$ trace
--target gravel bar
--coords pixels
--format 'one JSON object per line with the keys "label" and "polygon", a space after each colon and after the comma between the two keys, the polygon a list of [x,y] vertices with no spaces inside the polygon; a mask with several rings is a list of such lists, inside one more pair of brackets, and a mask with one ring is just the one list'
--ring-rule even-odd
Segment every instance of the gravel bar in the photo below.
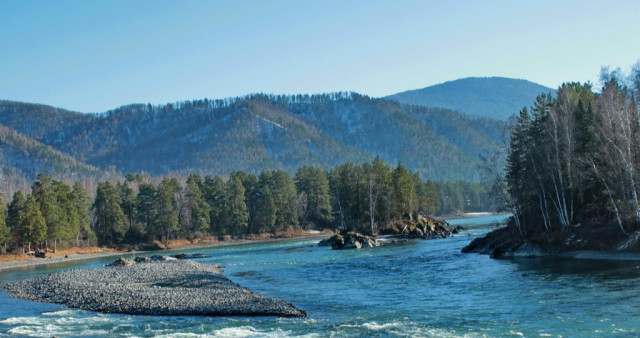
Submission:
{"label": "gravel bar", "polygon": [[7,284],[6,288],[16,297],[34,301],[65,304],[70,307],[109,313],[120,313],[140,315],[196,315],[219,316],[265,316],[298,317],[307,316],[305,312],[280,299],[262,297],[246,288],[242,287],[226,278],[218,267],[190,261],[172,260],[97,269],[72,269]]}

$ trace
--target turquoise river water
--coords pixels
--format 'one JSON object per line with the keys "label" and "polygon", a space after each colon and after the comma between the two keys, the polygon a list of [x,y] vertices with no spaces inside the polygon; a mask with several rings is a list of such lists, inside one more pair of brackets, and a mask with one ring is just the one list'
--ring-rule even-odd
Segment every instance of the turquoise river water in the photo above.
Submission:
{"label": "turquoise river water", "polygon": [[[209,254],[211,258],[196,260],[206,264],[222,264],[226,275],[234,281],[263,295],[284,299],[309,313],[307,318],[238,317],[226,318],[187,316],[164,317],[103,314],[68,308],[62,305],[37,303],[13,298],[3,289],[0,293],[0,335],[55,336],[156,336],[179,337],[206,336],[235,337],[307,336],[332,337],[363,336],[435,336],[439,337],[522,336],[640,336],[640,262],[574,259],[563,258],[494,260],[484,255],[460,253],[460,249],[474,238],[490,230],[490,224],[506,216],[486,216],[482,217],[450,220],[452,224],[473,225],[472,229],[448,239],[409,242],[371,249],[336,251],[316,245],[317,240],[295,240],[219,247],[196,251]],[[0,272],[0,284],[72,267],[81,269],[100,268],[114,257],[45,267],[13,269]]]}

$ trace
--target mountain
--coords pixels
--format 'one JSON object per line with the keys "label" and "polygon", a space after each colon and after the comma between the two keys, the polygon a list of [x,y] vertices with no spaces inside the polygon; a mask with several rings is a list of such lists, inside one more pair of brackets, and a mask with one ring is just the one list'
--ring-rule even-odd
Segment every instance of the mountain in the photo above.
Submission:
{"label": "mountain", "polygon": [[269,169],[281,169],[292,172],[304,164],[327,168],[346,162],[362,163],[377,155],[393,165],[399,161],[425,178],[444,180],[465,179],[475,181],[479,179],[476,167],[480,154],[493,151],[502,140],[503,122],[469,116],[444,109],[409,106],[386,100],[373,98],[353,93],[336,93],[320,95],[275,96],[259,94],[228,100],[197,100],[157,106],[138,104],[124,106],[101,114],[84,114],[42,105],[0,100],[0,123],[78,160],[104,170],[123,173],[145,171],[157,176],[171,172],[185,173],[194,171],[206,174],[227,174],[236,169],[254,173]]}
{"label": "mountain", "polygon": [[502,120],[507,120],[511,115],[516,114],[524,107],[528,107],[534,102],[536,97],[543,93],[551,93],[555,94],[555,90],[526,80],[497,77],[488,77],[484,78],[470,77],[440,84],[420,89],[406,91],[385,97],[387,99],[406,104],[445,108],[473,115]]}
{"label": "mountain", "polygon": [[29,138],[10,128],[0,125],[0,169],[2,173],[1,182],[2,190],[7,196],[11,196],[14,191],[27,188],[28,183],[34,180],[38,174],[43,173],[53,177],[77,180],[92,178],[106,178],[108,174],[94,167],[85,164],[49,146]]}

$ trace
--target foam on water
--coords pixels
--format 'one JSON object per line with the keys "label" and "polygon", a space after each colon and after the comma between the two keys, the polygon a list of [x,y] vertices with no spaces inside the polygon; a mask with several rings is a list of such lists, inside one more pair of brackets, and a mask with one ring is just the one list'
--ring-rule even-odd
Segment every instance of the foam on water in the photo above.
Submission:
{"label": "foam on water", "polygon": [[227,337],[231,338],[236,337],[280,337],[289,335],[293,332],[278,329],[268,332],[262,331],[250,326],[241,326],[239,327],[232,327],[220,329],[215,331],[211,333],[211,336],[216,337]]}

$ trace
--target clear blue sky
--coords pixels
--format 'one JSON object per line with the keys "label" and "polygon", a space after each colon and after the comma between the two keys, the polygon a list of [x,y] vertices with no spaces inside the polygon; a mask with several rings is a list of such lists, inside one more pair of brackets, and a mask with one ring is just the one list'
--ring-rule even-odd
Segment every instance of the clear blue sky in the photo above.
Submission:
{"label": "clear blue sky", "polygon": [[640,1],[530,1],[508,0],[496,1],[360,0],[225,1],[95,0],[61,1],[1,0],[0,5],[0,99],[42,103],[85,112],[100,112],[128,103],[163,103],[189,99],[221,98],[259,92],[282,94],[355,91],[373,96],[382,96],[469,76],[501,76],[526,79],[555,88],[564,81],[597,81],[601,65],[628,68],[640,58]]}

